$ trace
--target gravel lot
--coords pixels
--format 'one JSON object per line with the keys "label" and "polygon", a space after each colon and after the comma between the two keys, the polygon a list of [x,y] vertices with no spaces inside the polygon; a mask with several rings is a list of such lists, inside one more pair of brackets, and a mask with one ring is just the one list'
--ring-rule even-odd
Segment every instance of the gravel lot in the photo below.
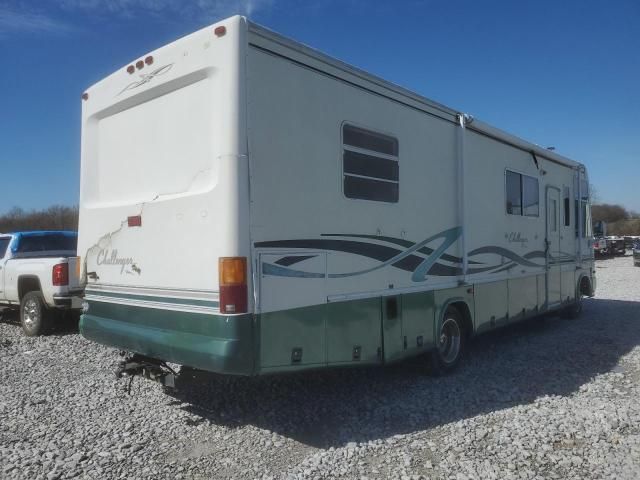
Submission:
{"label": "gravel lot", "polygon": [[230,379],[200,374],[182,380],[180,392],[169,395],[153,382],[136,380],[129,395],[124,391],[125,380],[116,381],[112,372],[119,358],[114,350],[88,342],[76,333],[64,333],[33,339],[24,338],[14,316],[6,315],[0,325],[0,479],[114,478],[275,478],[442,478],[467,479],[597,478],[635,479],[640,477],[640,303],[640,272],[628,257],[598,261],[598,297],[586,301],[580,320],[564,320],[557,317],[516,326],[477,339],[466,362],[456,374],[441,378],[428,377],[417,365],[401,365],[385,369],[338,370],[268,378]]}

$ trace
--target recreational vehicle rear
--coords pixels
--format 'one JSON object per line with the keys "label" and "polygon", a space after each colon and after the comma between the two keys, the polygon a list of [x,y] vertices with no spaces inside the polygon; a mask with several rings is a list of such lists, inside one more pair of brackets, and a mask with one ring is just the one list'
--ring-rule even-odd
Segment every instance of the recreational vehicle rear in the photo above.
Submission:
{"label": "recreational vehicle rear", "polygon": [[342,365],[381,364],[429,352],[439,370],[455,368],[469,336],[555,309],[578,314],[583,295],[594,295],[595,277],[590,236],[588,177],[584,166],[317,52],[236,16],[194,33],[134,60],[84,92],[80,224],[78,255],[82,255],[86,294],[80,332],[89,339],[137,354],[127,366],[137,369],[164,361],[227,374],[249,375]]}

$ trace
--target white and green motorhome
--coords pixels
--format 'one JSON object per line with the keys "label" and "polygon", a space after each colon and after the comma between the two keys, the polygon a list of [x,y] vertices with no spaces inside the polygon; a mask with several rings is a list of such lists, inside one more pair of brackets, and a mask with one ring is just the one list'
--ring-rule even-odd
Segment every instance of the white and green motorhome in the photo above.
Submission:
{"label": "white and green motorhome", "polygon": [[138,354],[138,359],[170,362],[221,373],[249,375],[345,365],[384,364],[428,352],[444,371],[457,365],[467,337],[556,309],[578,313],[582,295],[593,295],[596,282],[590,236],[588,183],[586,167],[327,56],[236,16],[207,27],[133,61],[87,90],[83,96],[82,168],[78,255],[83,257],[86,298],[80,329],[86,338]]}

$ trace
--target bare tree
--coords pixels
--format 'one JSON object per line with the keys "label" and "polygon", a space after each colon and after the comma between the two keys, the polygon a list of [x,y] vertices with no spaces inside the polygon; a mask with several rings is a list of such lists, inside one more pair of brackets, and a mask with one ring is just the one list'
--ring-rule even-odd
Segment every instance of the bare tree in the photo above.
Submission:
{"label": "bare tree", "polygon": [[26,231],[39,230],[77,230],[78,226],[78,206],[71,206],[55,205],[42,210],[33,210],[28,212],[19,207],[14,207],[5,214],[0,216],[0,232]]}

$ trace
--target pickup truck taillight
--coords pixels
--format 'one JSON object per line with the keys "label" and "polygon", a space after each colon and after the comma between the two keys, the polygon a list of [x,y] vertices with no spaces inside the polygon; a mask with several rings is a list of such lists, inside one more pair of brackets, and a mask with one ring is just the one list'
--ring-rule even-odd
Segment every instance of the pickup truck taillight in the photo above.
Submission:
{"label": "pickup truck taillight", "polygon": [[63,264],[58,264],[53,267],[52,272],[52,282],[53,286],[64,286],[68,285],[69,281],[69,272],[67,263],[61,263]]}
{"label": "pickup truck taillight", "polygon": [[219,282],[220,292],[219,296],[220,308],[220,312],[224,314],[235,314],[247,312],[247,262],[246,257],[219,257]]}

